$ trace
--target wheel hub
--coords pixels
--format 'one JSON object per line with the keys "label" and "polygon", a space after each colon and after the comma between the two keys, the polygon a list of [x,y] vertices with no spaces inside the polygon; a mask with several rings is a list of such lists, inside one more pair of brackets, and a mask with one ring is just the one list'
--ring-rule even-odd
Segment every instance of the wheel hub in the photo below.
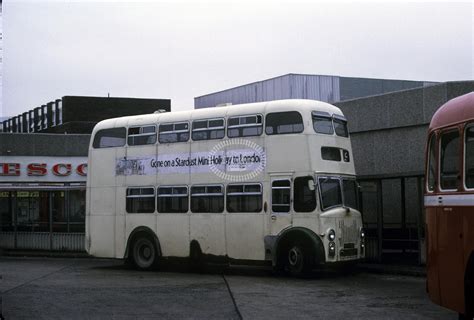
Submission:
{"label": "wheel hub", "polygon": [[294,247],[293,248],[289,250],[288,257],[289,262],[291,266],[296,266],[298,263],[300,259],[301,253],[300,253],[298,248]]}

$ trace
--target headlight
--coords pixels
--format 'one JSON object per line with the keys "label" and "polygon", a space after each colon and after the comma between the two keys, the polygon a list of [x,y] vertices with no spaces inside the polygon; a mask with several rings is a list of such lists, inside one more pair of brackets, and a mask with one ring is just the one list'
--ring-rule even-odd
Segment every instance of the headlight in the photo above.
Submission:
{"label": "headlight", "polygon": [[335,231],[332,229],[330,229],[328,233],[328,237],[329,241],[334,241],[335,239]]}
{"label": "headlight", "polygon": [[331,257],[334,257],[335,255],[336,250],[335,245],[335,243],[331,241],[330,243],[329,241],[329,251],[328,255]]}
{"label": "headlight", "polygon": [[362,227],[360,230],[360,235],[361,239],[364,239],[365,237],[365,231]]}

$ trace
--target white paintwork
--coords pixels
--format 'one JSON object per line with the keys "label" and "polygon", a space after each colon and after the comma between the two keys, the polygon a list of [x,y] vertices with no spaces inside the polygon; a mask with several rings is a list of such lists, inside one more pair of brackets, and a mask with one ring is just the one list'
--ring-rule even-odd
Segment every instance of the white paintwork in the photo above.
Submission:
{"label": "white paintwork", "polygon": [[[326,249],[328,242],[325,233],[330,227],[339,232],[338,221],[353,222],[357,232],[362,225],[360,212],[352,210],[348,216],[343,208],[335,208],[322,214],[319,210],[319,196],[317,209],[310,213],[294,213],[292,205],[289,214],[272,214],[271,209],[271,181],[280,177],[293,179],[298,176],[333,175],[355,176],[354,164],[350,139],[331,135],[316,134],[313,128],[311,111],[322,111],[337,115],[343,115],[339,108],[323,102],[307,100],[283,100],[267,102],[187,111],[145,115],[105,120],[96,125],[92,134],[107,128],[189,121],[189,127],[193,119],[224,118],[240,115],[261,114],[264,118],[268,112],[299,111],[303,117],[304,131],[299,134],[292,134],[267,136],[263,126],[263,136],[242,138],[251,141],[264,149],[266,154],[266,169],[247,182],[258,182],[262,184],[263,202],[268,209],[259,213],[228,213],[225,208],[223,213],[170,213],[129,214],[125,212],[125,200],[126,188],[132,186],[219,184],[226,186],[228,182],[209,171],[189,173],[177,172],[173,174],[117,175],[114,168],[118,158],[150,157],[171,154],[196,154],[209,151],[217,144],[230,138],[202,141],[162,144],[99,149],[92,148],[92,137],[89,151],[89,172],[87,184],[86,248],[93,256],[124,258],[127,241],[135,228],[146,226],[155,232],[160,242],[163,256],[188,257],[191,240],[198,240],[203,253],[247,260],[265,260],[264,236],[279,235],[285,229],[295,226],[307,228],[320,236]],[[331,146],[348,149],[351,159],[350,163],[321,160],[321,146]],[[337,256],[326,261],[335,262],[341,259]]]}
{"label": "white paintwork", "polygon": [[474,206],[474,194],[448,194],[444,195],[441,194],[437,195],[425,196],[424,199],[425,206],[429,207],[438,206]]}

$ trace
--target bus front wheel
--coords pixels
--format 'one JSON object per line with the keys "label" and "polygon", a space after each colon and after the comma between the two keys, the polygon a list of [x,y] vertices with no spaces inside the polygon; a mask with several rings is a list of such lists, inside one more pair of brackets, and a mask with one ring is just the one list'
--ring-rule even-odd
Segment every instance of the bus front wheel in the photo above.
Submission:
{"label": "bus front wheel", "polygon": [[132,257],[135,267],[141,270],[150,270],[156,266],[158,258],[156,247],[152,240],[148,237],[140,236],[133,242],[132,251]]}
{"label": "bus front wheel", "polygon": [[308,248],[301,243],[292,243],[287,251],[287,259],[286,266],[289,273],[293,276],[303,276],[308,274],[311,270],[311,257]]}

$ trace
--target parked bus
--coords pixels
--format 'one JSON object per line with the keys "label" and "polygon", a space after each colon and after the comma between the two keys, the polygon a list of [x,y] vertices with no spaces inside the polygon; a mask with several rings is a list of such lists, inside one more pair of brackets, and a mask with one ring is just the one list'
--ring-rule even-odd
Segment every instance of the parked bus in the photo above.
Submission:
{"label": "parked bus", "polygon": [[474,318],[474,312],[474,134],[474,92],[449,101],[438,109],[431,120],[427,144],[425,201],[427,234],[427,291],[432,301],[442,306],[459,312],[461,318]]}
{"label": "parked bus", "polygon": [[229,263],[248,263],[262,261],[293,274],[306,273],[319,264],[331,264],[357,261],[364,257],[364,233],[358,205],[358,192],[351,146],[346,120],[339,108],[326,103],[310,100],[281,100],[179,112],[161,113],[110,119],[98,123],[93,131],[89,151],[86,222],[86,249],[89,254],[99,257],[130,259],[138,269],[151,269],[164,257],[188,258],[194,263],[210,258],[223,258]]}

